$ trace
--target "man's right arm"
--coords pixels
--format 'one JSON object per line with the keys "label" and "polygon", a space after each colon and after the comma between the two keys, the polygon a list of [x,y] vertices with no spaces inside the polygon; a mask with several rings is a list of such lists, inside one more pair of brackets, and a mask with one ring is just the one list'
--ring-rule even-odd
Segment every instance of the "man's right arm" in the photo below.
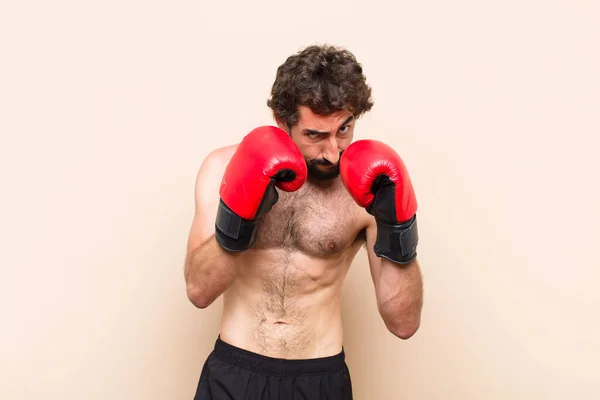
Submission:
{"label": "man's right arm", "polygon": [[263,126],[254,129],[237,145],[213,151],[202,164],[197,178],[195,195],[196,201],[196,210],[188,244],[185,272],[188,298],[199,308],[207,307],[230,286],[235,278],[240,254],[252,247],[256,239],[256,223],[278,200],[277,188],[287,191],[297,191],[304,183],[307,173],[306,163],[299,149],[286,132],[273,126]]}
{"label": "man's right arm", "polygon": [[217,149],[210,153],[203,162],[198,173],[195,186],[195,212],[188,240],[184,274],[185,278],[187,295],[192,304],[199,308],[206,308],[215,301],[231,284],[235,278],[237,260],[240,253],[229,252],[223,249],[217,242],[215,238],[215,222],[219,200],[219,189],[221,180],[226,167],[233,152],[233,147]]}

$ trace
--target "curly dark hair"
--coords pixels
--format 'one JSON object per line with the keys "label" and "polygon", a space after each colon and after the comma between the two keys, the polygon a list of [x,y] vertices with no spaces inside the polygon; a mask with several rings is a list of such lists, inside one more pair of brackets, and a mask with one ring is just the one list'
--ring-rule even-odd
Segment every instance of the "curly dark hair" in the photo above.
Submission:
{"label": "curly dark hair", "polygon": [[286,123],[288,127],[296,125],[298,121],[298,106],[307,106],[313,113],[321,115],[328,115],[334,112],[347,109],[357,118],[372,108],[371,89],[367,84],[362,67],[357,61],[354,55],[346,49],[329,45],[312,45],[287,58],[285,62],[277,69],[276,78],[271,90],[271,97],[266,104],[272,109],[275,117],[280,119]]}

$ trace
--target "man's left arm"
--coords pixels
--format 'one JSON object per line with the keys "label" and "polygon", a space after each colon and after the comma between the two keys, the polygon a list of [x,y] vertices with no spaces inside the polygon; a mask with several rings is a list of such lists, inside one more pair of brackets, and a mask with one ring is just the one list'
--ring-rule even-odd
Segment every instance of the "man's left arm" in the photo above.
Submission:
{"label": "man's left arm", "polygon": [[411,337],[420,325],[422,302],[422,283],[420,270],[417,258],[418,232],[416,215],[417,209],[416,195],[406,167],[397,152],[385,143],[375,140],[360,140],[348,146],[342,155],[340,161],[340,176],[344,185],[355,201],[371,215],[366,234],[370,267],[376,291],[379,311],[388,329],[397,336],[404,339]]}
{"label": "man's left arm", "polygon": [[389,331],[401,339],[407,339],[413,336],[420,326],[421,314],[423,302],[423,287],[420,266],[416,258],[406,264],[399,264],[377,256],[373,250],[377,235],[377,225],[374,218],[366,230],[366,244],[371,274],[375,288],[378,310]]}

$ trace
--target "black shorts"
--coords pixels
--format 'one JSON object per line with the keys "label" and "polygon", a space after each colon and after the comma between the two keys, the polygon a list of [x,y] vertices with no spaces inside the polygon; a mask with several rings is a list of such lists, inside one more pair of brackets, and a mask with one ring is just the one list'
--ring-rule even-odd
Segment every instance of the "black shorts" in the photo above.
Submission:
{"label": "black shorts", "polygon": [[287,399],[302,400],[352,400],[351,378],[345,360],[344,350],[335,356],[303,360],[289,360],[266,357],[228,344],[218,338],[213,351],[209,355],[203,367],[194,400],[283,400]]}

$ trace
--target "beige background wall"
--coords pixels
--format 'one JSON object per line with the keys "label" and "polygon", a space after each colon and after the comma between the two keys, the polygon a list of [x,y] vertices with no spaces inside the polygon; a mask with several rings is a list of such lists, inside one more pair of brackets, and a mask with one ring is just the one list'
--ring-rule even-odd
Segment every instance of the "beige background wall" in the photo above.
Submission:
{"label": "beige background wall", "polygon": [[425,278],[425,306],[421,330],[410,341],[400,341],[387,332],[378,314],[364,252],[356,259],[344,289],[346,347],[357,399],[600,399],[600,258],[598,248],[600,236],[600,106],[600,3],[593,1],[436,1],[286,2],[115,1],[4,1],[0,2],[0,234],[0,399],[192,399],[202,364],[216,338],[221,302],[199,311],[186,300],[182,272],[185,243],[193,210],[193,182],[202,158],[215,147],[236,142],[255,125],[272,123],[265,102],[278,64],[304,45],[326,42],[347,47],[359,58],[374,90],[375,108],[357,127],[357,138],[378,138],[396,147],[410,168],[420,203],[420,256]]}

